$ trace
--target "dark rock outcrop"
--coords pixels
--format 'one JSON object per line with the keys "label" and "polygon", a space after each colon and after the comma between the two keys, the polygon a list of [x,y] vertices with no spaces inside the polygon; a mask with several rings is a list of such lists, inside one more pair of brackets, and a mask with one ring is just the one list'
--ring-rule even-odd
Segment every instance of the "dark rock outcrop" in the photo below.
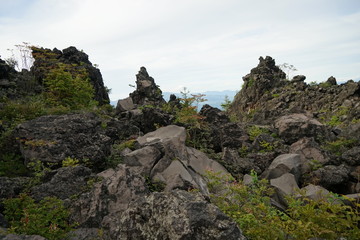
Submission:
{"label": "dark rock outcrop", "polygon": [[262,58],[261,56],[259,65],[251,70],[250,74],[244,77],[244,85],[240,92],[236,95],[233,102],[230,107],[229,112],[238,116],[239,120],[254,122],[260,124],[268,124],[277,118],[294,113],[302,113],[309,112],[313,113],[317,119],[324,121],[330,121],[333,117],[338,115],[342,111],[347,113],[342,115],[341,122],[348,123],[355,119],[359,119],[360,109],[360,82],[349,81],[344,84],[337,85],[335,77],[330,77],[326,82],[318,84],[311,84],[309,85],[304,82],[306,76],[296,75],[291,81],[285,80],[285,73],[280,70],[275,64],[274,60],[270,57]]}
{"label": "dark rock outcrop", "polygon": [[91,165],[95,167],[101,166],[105,157],[110,154],[110,147],[112,140],[107,134],[106,130],[102,125],[102,121],[95,114],[90,113],[86,114],[70,114],[57,116],[53,115],[43,116],[29,121],[17,126],[15,135],[18,140],[19,147],[26,163],[36,160],[46,163],[51,163],[59,165],[67,157],[76,158],[82,162],[87,161]]}
{"label": "dark rock outcrop", "polygon": [[52,50],[48,49],[32,47],[32,54],[35,60],[31,69],[31,71],[35,77],[38,82],[42,82],[45,77],[48,70],[54,67],[58,64],[69,64],[78,71],[84,70],[87,73],[91,83],[95,90],[94,99],[100,103],[98,104],[107,104],[110,102],[108,94],[103,82],[102,76],[100,70],[93,65],[89,60],[87,54],[82,51],[77,50],[75,47],[72,46],[61,51],[56,48]]}
{"label": "dark rock outcrop", "polygon": [[61,168],[55,171],[54,175],[50,181],[34,187],[31,190],[31,195],[35,200],[39,201],[46,197],[56,197],[63,200],[67,199],[80,194],[81,192],[86,191],[86,189],[93,186],[88,186],[88,182],[93,182],[97,180],[95,177],[91,178],[91,170],[83,166],[77,166],[73,167],[69,167]]}
{"label": "dark rock outcrop", "polygon": [[141,67],[139,72],[136,76],[136,89],[133,93],[129,94],[132,99],[134,104],[141,105],[150,105],[157,106],[160,104],[165,103],[165,100],[163,99],[162,92],[159,87],[155,83],[153,78],[148,74],[146,69],[145,67]]}

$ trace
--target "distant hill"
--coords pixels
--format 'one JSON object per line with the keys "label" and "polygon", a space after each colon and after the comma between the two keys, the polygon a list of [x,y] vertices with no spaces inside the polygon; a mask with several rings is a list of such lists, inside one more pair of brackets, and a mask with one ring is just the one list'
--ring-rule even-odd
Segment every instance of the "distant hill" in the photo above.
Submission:
{"label": "distant hill", "polygon": [[[199,110],[204,104],[208,104],[214,107],[221,109],[221,104],[224,102],[225,96],[229,96],[228,97],[231,102],[238,91],[228,90],[224,90],[226,91],[209,91],[203,92],[200,94],[205,94],[204,98],[208,100],[204,102],[199,104]],[[163,96],[166,101],[168,101],[170,97],[171,94],[175,94],[177,97],[181,97],[181,93],[163,92]],[[114,106],[118,105],[117,104],[117,100],[115,101],[111,101],[110,104]],[[192,93],[195,94],[199,94],[196,92]]]}

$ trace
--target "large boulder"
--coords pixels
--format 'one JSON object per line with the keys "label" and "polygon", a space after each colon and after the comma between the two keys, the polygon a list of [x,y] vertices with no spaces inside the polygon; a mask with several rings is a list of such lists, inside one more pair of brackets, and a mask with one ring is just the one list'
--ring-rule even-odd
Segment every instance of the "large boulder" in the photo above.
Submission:
{"label": "large boulder", "polygon": [[307,137],[313,137],[317,140],[323,140],[328,139],[329,135],[327,131],[326,127],[317,120],[309,117],[304,114],[292,114],[290,115],[283,116],[275,120],[274,126],[278,131],[279,136],[288,143],[291,144],[297,141],[302,138]]}
{"label": "large boulder", "polygon": [[140,145],[139,149],[126,155],[124,162],[130,166],[137,166],[141,168],[140,172],[145,176],[149,176],[155,182],[162,182],[165,186],[165,190],[169,191],[177,188],[186,190],[190,188],[200,189],[204,194],[208,193],[206,185],[202,175],[206,174],[206,170],[211,170],[217,172],[228,173],[224,167],[215,161],[209,158],[203,153],[193,148],[185,146],[186,136],[186,132],[185,128],[173,125],[160,128],[155,131],[138,138],[137,141]]}
{"label": "large boulder", "polygon": [[111,239],[215,239],[237,239],[246,239],[241,232],[234,221],[223,213],[216,207],[205,200],[203,196],[198,193],[191,193],[180,190],[169,192],[161,192],[151,194],[143,198],[139,198],[130,204],[126,211],[122,213],[110,215],[103,220],[104,229],[109,230]]}
{"label": "large boulder", "polygon": [[83,193],[75,199],[67,200],[71,213],[71,217],[70,218],[72,222],[77,222],[81,228],[100,228],[103,218],[110,213],[123,212],[128,208],[130,202],[139,197],[144,197],[149,191],[147,187],[145,178],[138,174],[131,168],[127,167],[124,165],[119,165],[114,169],[111,168],[96,175],[100,181],[94,181],[91,191]]}
{"label": "large boulder", "polygon": [[243,77],[244,84],[243,87],[239,93],[237,93],[232,104],[230,108],[230,113],[235,114],[242,120],[246,119],[246,115],[251,111],[256,109],[259,100],[263,97],[265,93],[282,84],[282,79],[286,79],[286,74],[275,64],[275,60],[269,56],[266,56],[266,58],[260,57],[258,66],[252,69],[250,73]]}
{"label": "large boulder", "polygon": [[298,154],[282,154],[275,158],[270,165],[267,170],[263,172],[262,177],[269,179],[269,180],[277,178],[287,173],[290,173],[294,175],[297,183],[298,183],[301,175],[301,162],[300,155]]}
{"label": "large boulder", "polygon": [[328,165],[317,170],[311,173],[311,178],[312,182],[316,183],[321,186],[329,190],[337,193],[346,194],[348,193],[348,186],[350,174],[350,168],[343,164],[339,166],[332,165]]}
{"label": "large boulder", "polygon": [[306,173],[309,172],[315,168],[317,168],[326,164],[330,161],[328,157],[321,148],[319,144],[313,139],[315,138],[302,138],[290,146],[290,153],[298,154],[300,155],[301,163],[301,167],[302,173]]}
{"label": "large boulder", "polygon": [[51,180],[47,182],[34,187],[31,190],[31,194],[34,199],[39,201],[46,197],[56,197],[63,200],[78,195],[82,192],[87,190],[88,183],[97,179],[95,177],[91,178],[91,169],[83,166],[77,166],[73,167],[69,167],[61,168],[55,171],[54,175]]}
{"label": "large boulder", "polygon": [[25,177],[13,178],[4,177],[0,177],[0,203],[2,199],[12,198],[15,197],[25,189],[28,183],[29,179]]}
{"label": "large boulder", "polygon": [[87,162],[95,167],[101,166],[104,162],[105,157],[110,154],[110,146],[113,140],[106,135],[106,130],[102,125],[102,121],[95,114],[89,113],[84,114],[69,114],[56,116],[54,115],[43,116],[36,119],[25,122],[18,126],[15,131],[15,136],[18,142],[21,152],[26,164],[32,161],[40,161],[46,163],[51,163],[60,166],[63,160],[68,157],[75,158],[83,162]]}
{"label": "large boulder", "polygon": [[275,193],[273,197],[273,199],[277,202],[282,205],[284,209],[285,209],[288,204],[286,198],[286,196],[290,195],[294,195],[299,192],[299,187],[296,180],[294,175],[290,173],[286,173],[281,176],[277,178],[273,179],[270,180],[270,185],[275,188]]}

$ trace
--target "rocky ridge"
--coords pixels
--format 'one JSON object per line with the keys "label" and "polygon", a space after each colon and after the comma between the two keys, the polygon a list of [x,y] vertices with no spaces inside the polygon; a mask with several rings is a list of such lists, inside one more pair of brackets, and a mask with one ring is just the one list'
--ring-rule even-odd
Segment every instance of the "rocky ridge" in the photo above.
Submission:
{"label": "rocky ridge", "polygon": [[[273,205],[284,211],[287,207],[286,194],[295,194],[301,189],[308,198],[318,198],[329,191],[359,199],[360,186],[359,131],[359,83],[350,81],[342,85],[336,85],[336,80],[331,78],[323,85],[307,85],[304,76],[296,76],[290,82],[271,57],[260,58],[260,64],[244,77],[244,86],[231,105],[228,113],[207,105],[200,110],[198,119],[202,124],[194,126],[177,120],[176,112],[182,109],[180,100],[173,96],[167,104],[162,97],[161,90],[143,66],[136,76],[136,89],[128,98],[119,100],[115,111],[98,113],[80,112],[43,116],[19,124],[7,138],[11,143],[9,149],[18,155],[18,159],[24,166],[39,163],[48,169],[35,186],[27,184],[34,176],[30,173],[11,178],[7,176],[0,177],[0,199],[12,198],[25,191],[37,201],[51,196],[63,200],[70,213],[70,220],[77,223],[76,229],[68,234],[70,239],[246,239],[241,230],[234,220],[219,210],[209,199],[206,172],[211,170],[222,175],[231,174],[245,183],[251,181],[252,170],[263,178],[268,179],[275,190],[272,200]],[[40,49],[50,54],[51,58],[38,58],[31,70],[35,75],[40,83],[46,66],[53,64],[53,57],[59,62],[76,64],[83,63],[90,68],[87,55],[72,48],[63,51]],[[10,75],[23,74],[15,72],[4,63],[0,62],[1,79],[11,79],[12,87],[1,85],[3,94],[10,97],[21,89]],[[98,100],[106,104],[102,78],[94,77],[92,81]],[[2,234],[0,229],[0,239],[45,239],[39,236]],[[3,207],[0,203],[0,227],[9,228],[9,224],[3,216]],[[65,159],[78,160],[70,166],[64,166]],[[234,114],[240,121],[233,121]]]}

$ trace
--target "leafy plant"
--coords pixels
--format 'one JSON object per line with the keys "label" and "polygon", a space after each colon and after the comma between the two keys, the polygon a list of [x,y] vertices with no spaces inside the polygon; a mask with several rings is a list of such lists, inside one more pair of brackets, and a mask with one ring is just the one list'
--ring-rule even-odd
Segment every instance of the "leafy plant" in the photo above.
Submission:
{"label": "leafy plant", "polygon": [[265,128],[260,127],[255,125],[252,126],[247,129],[247,131],[249,135],[249,139],[252,141],[254,141],[256,137],[257,137],[261,134],[269,133],[269,130]]}
{"label": "leafy plant", "polygon": [[267,180],[259,179],[255,171],[251,171],[252,181],[251,185],[245,185],[241,182],[236,181],[231,175],[222,175],[219,173],[208,172],[207,176],[211,202],[218,206],[221,210],[235,221],[249,239],[308,239],[312,238],[333,239],[339,239],[339,237],[344,237],[349,240],[358,239],[360,232],[358,225],[360,218],[358,210],[360,205],[355,208],[342,204],[337,196],[332,195],[327,199],[317,200],[313,200],[305,198],[296,198],[293,196],[287,196],[287,200],[289,204],[289,208],[284,212],[279,211],[271,205],[270,196],[274,193],[268,184]]}
{"label": "leafy plant", "polygon": [[323,164],[319,161],[315,159],[313,159],[309,161],[310,170],[313,171],[315,171],[323,167]]}
{"label": "leafy plant", "polygon": [[259,144],[262,149],[261,148],[260,152],[270,152],[274,151],[275,147],[274,144],[271,143],[266,141],[260,141]]}
{"label": "leafy plant", "polygon": [[57,67],[52,69],[47,73],[44,83],[46,90],[44,94],[46,102],[52,106],[62,106],[71,110],[81,109],[91,107],[97,105],[96,101],[93,100],[94,95],[94,91],[93,87],[89,81],[88,75],[84,70],[80,70],[69,72],[73,69],[71,66],[64,64],[57,64]]}
{"label": "leafy plant", "polygon": [[27,175],[29,171],[28,170],[25,166],[22,160],[20,155],[17,155],[13,153],[4,153],[0,155],[0,159],[2,159],[0,162],[0,177],[15,177]]}
{"label": "leafy plant", "polygon": [[80,161],[78,159],[69,157],[66,157],[62,162],[62,167],[73,167],[78,166]]}
{"label": "leafy plant", "polygon": [[148,188],[151,192],[161,192],[165,189],[166,185],[165,183],[159,180],[152,180],[151,177],[147,176],[146,178],[145,176],[145,182]]}
{"label": "leafy plant", "polygon": [[329,151],[338,156],[339,156],[345,151],[356,144],[358,142],[354,139],[348,139],[341,137],[337,139],[337,140],[329,142],[326,142],[326,144],[324,147],[324,149]]}
{"label": "leafy plant", "polygon": [[62,201],[56,198],[47,197],[38,203],[35,202],[32,198],[25,194],[21,194],[18,198],[7,199],[3,202],[5,210],[4,213],[5,217],[9,222],[11,226],[9,230],[10,233],[33,235],[39,235],[51,240],[64,239],[67,233],[74,228],[75,225],[68,222],[69,212],[64,206]]}

